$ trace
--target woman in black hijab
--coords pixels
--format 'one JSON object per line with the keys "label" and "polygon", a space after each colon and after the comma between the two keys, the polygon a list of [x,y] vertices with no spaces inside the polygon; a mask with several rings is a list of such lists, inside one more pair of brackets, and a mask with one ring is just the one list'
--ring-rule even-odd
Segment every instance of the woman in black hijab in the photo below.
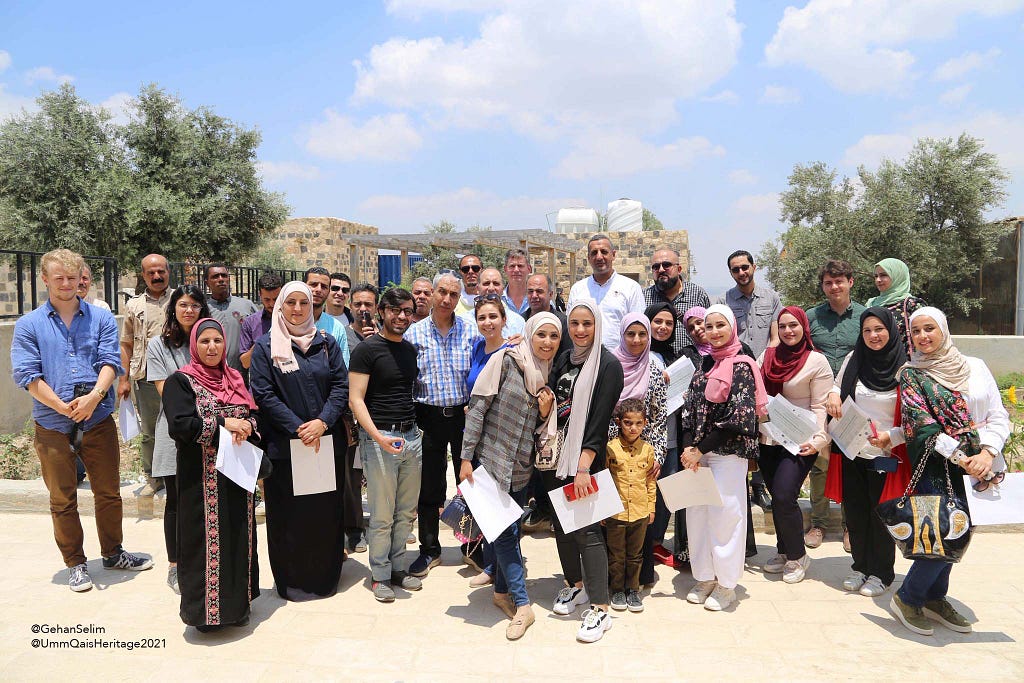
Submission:
{"label": "woman in black hijab", "polygon": [[861,333],[854,348],[844,361],[826,405],[828,413],[834,418],[842,417],[842,403],[849,397],[867,414],[876,427],[877,435],[869,440],[870,445],[860,453],[834,454],[830,461],[828,493],[830,498],[845,505],[853,559],[852,573],[843,580],[845,590],[872,598],[883,594],[894,578],[895,545],[875,510],[881,498],[887,475],[880,465],[892,461],[891,455],[905,449],[898,404],[898,371],[907,361],[907,354],[894,314],[885,307],[875,306],[864,311],[860,316]]}

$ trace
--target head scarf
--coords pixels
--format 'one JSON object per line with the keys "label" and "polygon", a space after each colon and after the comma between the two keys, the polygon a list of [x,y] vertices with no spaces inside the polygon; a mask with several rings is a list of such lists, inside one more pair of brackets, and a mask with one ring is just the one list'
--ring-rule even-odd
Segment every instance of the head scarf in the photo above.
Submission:
{"label": "head scarf", "polygon": [[877,263],[875,267],[880,267],[891,277],[891,285],[887,290],[875,297],[868,299],[865,306],[884,306],[901,301],[910,296],[910,289],[911,285],[909,267],[902,261],[895,258],[886,258]]}
{"label": "head scarf", "polygon": [[[693,317],[698,317],[702,319],[706,317],[707,311],[704,307],[698,306],[694,306],[687,310],[682,317],[682,321],[685,328],[688,324],[688,320]],[[703,356],[711,355],[711,347],[710,343],[698,343],[694,340],[695,345],[698,351]]]}
{"label": "head scarf", "polygon": [[[572,365],[583,365],[572,387],[572,406],[565,437],[561,444],[556,473],[562,479],[576,475],[578,464],[578,458],[571,454],[580,454],[582,442],[597,377],[600,360],[602,332],[602,317],[597,303],[591,298],[582,298],[573,302],[567,313],[567,321],[577,308],[586,308],[595,319],[593,344],[586,347],[577,346],[574,339],[570,358]],[[568,453],[571,457],[562,457]]]}
{"label": "head scarf", "polygon": [[[624,380],[623,389],[619,398],[619,402],[630,398],[645,399],[648,391],[650,375],[649,361],[651,346],[650,342],[651,334],[650,322],[644,315],[633,312],[624,316],[620,324],[620,345],[612,352],[619,360],[623,368]],[[638,355],[630,354],[626,347],[626,331],[633,324],[641,324],[647,332],[648,341],[643,351]]]}
{"label": "head scarf", "polygon": [[866,319],[873,317],[881,321],[888,331],[889,339],[882,349],[875,351],[870,349],[865,342],[863,332],[858,337],[843,375],[840,394],[843,401],[849,396],[856,398],[855,393],[856,384],[858,380],[866,387],[874,391],[890,391],[898,386],[898,372],[907,360],[906,350],[893,314],[888,308],[876,306],[867,309],[860,315],[860,327],[862,331]]}
{"label": "head scarf", "polygon": [[711,355],[714,360],[714,366],[706,375],[707,382],[704,394],[706,399],[713,403],[726,403],[731,392],[733,377],[733,367],[736,362],[744,362],[750,366],[755,382],[755,410],[758,416],[767,415],[767,397],[760,369],[754,359],[740,354],[742,347],[737,335],[735,315],[727,305],[715,304],[707,309],[705,318],[716,313],[722,315],[730,325],[731,333],[729,341],[721,348],[712,348]]}
{"label": "head scarf", "polygon": [[242,375],[236,370],[226,364],[226,353],[222,353],[218,366],[211,367],[204,364],[199,360],[198,337],[206,329],[216,329],[224,338],[224,331],[221,323],[211,318],[205,318],[196,322],[191,329],[189,347],[191,360],[178,371],[193,378],[194,381],[209,391],[221,402],[228,405],[243,405],[254,411],[256,406],[246,386]]}
{"label": "head scarf", "polygon": [[[561,335],[561,322],[552,312],[542,312],[532,316],[527,320],[520,343],[513,347],[503,346],[493,353],[479,374],[473,387],[472,396],[492,396],[497,394],[500,389],[501,370],[506,353],[512,358],[523,373],[524,382],[527,392],[536,397],[547,385],[553,359],[545,361],[538,358],[534,352],[532,342],[533,337],[539,328],[545,324],[552,325]],[[553,438],[557,430],[557,410],[553,407],[548,416],[536,430],[541,436],[544,443]]]}
{"label": "head scarf", "polygon": [[[304,353],[308,350],[316,334],[316,329],[313,314],[312,295],[307,285],[298,281],[291,281],[283,286],[273,309],[270,330],[270,342],[272,359],[277,369],[284,373],[289,373],[297,370],[298,366],[295,360],[292,344],[296,344]],[[282,308],[287,297],[294,292],[301,292],[310,302],[308,318],[296,325],[287,321]]]}
{"label": "head scarf", "polygon": [[805,312],[801,308],[794,306],[787,306],[780,311],[777,320],[784,314],[789,314],[796,318],[803,330],[803,337],[797,344],[790,346],[781,341],[778,346],[767,348],[764,353],[762,367],[766,390],[769,395],[774,396],[781,393],[785,382],[793,378],[803,367],[814,348],[810,335],[809,322]]}
{"label": "head scarf", "polygon": [[653,321],[654,317],[663,311],[669,312],[672,317],[672,332],[667,340],[657,341],[651,334],[651,340],[650,351],[661,355],[666,364],[673,362],[676,358],[673,342],[675,337],[676,327],[678,324],[673,307],[668,302],[662,302],[653,304],[647,307],[644,314],[649,321]]}
{"label": "head scarf", "polygon": [[[946,317],[942,311],[933,307],[927,306],[916,310],[910,317],[910,326],[917,317],[931,317],[943,332],[943,340],[939,348],[932,353],[924,354],[915,349],[911,355],[911,359],[904,367],[918,369],[946,388],[955,391],[962,392],[967,390],[970,371],[967,360],[952,343]],[[910,330],[908,325],[908,335]]]}

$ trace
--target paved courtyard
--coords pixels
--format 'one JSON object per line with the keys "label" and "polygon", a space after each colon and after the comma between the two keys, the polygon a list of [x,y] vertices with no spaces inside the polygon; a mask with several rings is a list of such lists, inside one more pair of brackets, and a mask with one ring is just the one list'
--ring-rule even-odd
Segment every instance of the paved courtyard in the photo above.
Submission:
{"label": "paved courtyard", "polygon": [[[323,601],[287,604],[273,592],[262,524],[260,530],[261,597],[254,603],[251,624],[207,635],[185,628],[178,618],[177,597],[165,586],[166,563],[160,519],[125,520],[125,542],[128,549],[153,554],[155,569],[133,575],[101,569],[92,517],[83,517],[94,590],[80,595],[69,592],[47,515],[1,513],[0,546],[6,548],[1,593],[0,679],[13,680],[143,678],[151,680],[354,680],[435,681],[604,679],[716,680],[1024,680],[1024,533],[977,533],[966,559],[952,574],[951,598],[976,623],[974,634],[958,635],[937,625],[934,637],[916,636],[895,623],[886,610],[889,595],[874,600],[842,592],[840,585],[850,560],[834,540],[813,551],[807,580],[794,586],[762,574],[758,567],[772,552],[774,536],[758,533],[760,552],[747,567],[737,605],[722,613],[710,613],[681,599],[692,582],[690,574],[663,567],[641,614],[616,613],[613,628],[597,644],[583,645],[574,640],[579,616],[557,617],[549,610],[561,580],[553,538],[546,533],[523,540],[537,622],[518,643],[504,640],[505,620],[491,603],[489,588],[469,590],[470,569],[461,564],[454,540],[448,533],[443,565],[433,570],[420,593],[400,593],[396,603],[381,606],[370,596],[365,552],[346,562],[338,595]],[[72,639],[158,640],[158,649],[60,649],[32,647],[32,639],[68,642]],[[33,625],[100,627],[106,632],[74,635],[33,634]],[[897,574],[905,572],[908,562],[898,561]]]}

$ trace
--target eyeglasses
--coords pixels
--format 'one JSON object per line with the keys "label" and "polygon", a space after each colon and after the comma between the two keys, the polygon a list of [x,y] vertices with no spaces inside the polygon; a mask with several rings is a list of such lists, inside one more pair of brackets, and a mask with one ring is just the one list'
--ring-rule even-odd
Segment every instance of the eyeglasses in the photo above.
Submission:
{"label": "eyeglasses", "polygon": [[991,479],[987,480],[980,480],[971,486],[975,492],[984,492],[993,486],[997,486],[1002,483],[1005,478],[1006,472],[995,473]]}
{"label": "eyeglasses", "polygon": [[350,287],[346,287],[337,285],[333,285],[329,288],[332,292],[336,292],[340,291],[347,294],[350,290]]}
{"label": "eyeglasses", "polygon": [[467,265],[465,266],[461,266],[459,270],[466,275],[470,272],[479,273],[482,269],[482,265]]}
{"label": "eyeglasses", "polygon": [[189,311],[200,311],[202,308],[202,306],[198,304],[180,303],[180,302],[175,305],[178,310]]}
{"label": "eyeglasses", "polygon": [[672,267],[677,266],[679,264],[666,261],[659,262],[653,263],[652,262],[651,267],[652,271],[667,270]]}
{"label": "eyeglasses", "polygon": [[742,266],[737,266],[730,269],[732,273],[737,274],[741,272],[745,272],[749,270],[751,266],[749,265],[740,265]]}
{"label": "eyeglasses", "polygon": [[400,316],[404,315],[408,317],[412,317],[415,313],[413,308],[400,307],[392,306],[385,306],[385,309],[391,313],[396,316]]}

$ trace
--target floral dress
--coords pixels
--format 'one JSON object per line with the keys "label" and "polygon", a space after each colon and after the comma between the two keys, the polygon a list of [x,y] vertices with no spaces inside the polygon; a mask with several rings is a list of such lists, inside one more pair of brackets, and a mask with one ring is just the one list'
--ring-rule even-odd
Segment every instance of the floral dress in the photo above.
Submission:
{"label": "floral dress", "polygon": [[224,404],[207,390],[182,373],[174,373],[166,382],[163,395],[164,410],[167,416],[169,433],[177,446],[178,529],[178,576],[181,595],[180,616],[185,624],[196,626],[233,624],[248,616],[250,602],[259,596],[257,545],[253,495],[217,471],[216,464],[220,428],[224,418],[250,419],[253,427],[253,440],[258,439],[256,421],[246,406]]}
{"label": "floral dress", "polygon": [[[667,401],[667,387],[664,380],[663,370],[657,361],[652,358],[649,363],[649,381],[648,390],[644,398],[645,417],[646,423],[639,438],[652,445],[657,461],[663,464],[666,456],[668,436],[666,407]],[[609,440],[616,438],[619,430],[616,422],[613,418],[609,427]]]}
{"label": "floral dress", "polygon": [[913,349],[909,333],[909,324],[910,316],[917,310],[927,305],[925,301],[917,297],[912,296],[908,296],[902,300],[891,303],[886,306],[893,314],[898,329],[907,351],[908,357],[912,353]]}
{"label": "floral dress", "polygon": [[681,411],[681,434],[692,433],[692,444],[697,445],[716,429],[723,432],[724,439],[714,451],[720,455],[734,455],[747,459],[756,459],[758,455],[758,420],[755,407],[756,387],[754,377],[749,364],[742,362],[734,363],[732,389],[725,403],[711,403],[705,396],[707,374],[715,363],[709,356],[696,371],[684,396]]}

